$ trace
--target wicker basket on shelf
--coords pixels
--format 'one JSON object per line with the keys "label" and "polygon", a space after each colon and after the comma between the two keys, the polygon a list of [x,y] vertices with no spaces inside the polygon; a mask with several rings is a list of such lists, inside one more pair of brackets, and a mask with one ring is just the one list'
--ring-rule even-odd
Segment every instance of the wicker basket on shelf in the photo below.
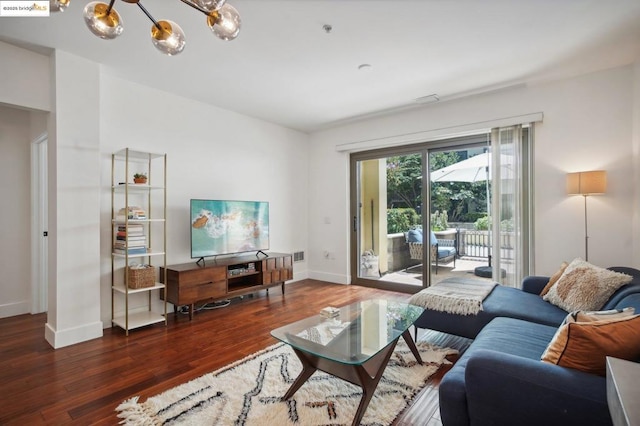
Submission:
{"label": "wicker basket on shelf", "polygon": [[128,287],[132,289],[137,289],[149,287],[153,286],[155,283],[155,268],[150,265],[142,265],[133,267],[129,266],[127,267],[128,277],[129,275]]}

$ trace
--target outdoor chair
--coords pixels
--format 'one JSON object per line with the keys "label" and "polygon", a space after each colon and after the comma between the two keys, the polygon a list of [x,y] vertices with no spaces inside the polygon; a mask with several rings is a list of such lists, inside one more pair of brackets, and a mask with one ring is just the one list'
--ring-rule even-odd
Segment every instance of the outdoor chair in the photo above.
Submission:
{"label": "outdoor chair", "polygon": [[[439,264],[447,264],[453,262],[453,266],[455,269],[455,262],[457,255],[455,244],[455,240],[447,239],[437,239],[432,230],[430,236],[430,242],[431,250],[430,257],[431,263],[435,265],[435,272],[437,276]],[[423,235],[421,229],[413,229],[404,234],[409,247],[410,258],[414,260],[423,260]]]}

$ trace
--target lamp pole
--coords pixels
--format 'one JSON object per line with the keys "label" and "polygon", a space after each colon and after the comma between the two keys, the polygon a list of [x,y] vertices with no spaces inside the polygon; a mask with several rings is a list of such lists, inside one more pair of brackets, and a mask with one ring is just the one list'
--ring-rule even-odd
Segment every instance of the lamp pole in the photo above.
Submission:
{"label": "lamp pole", "polygon": [[588,194],[584,194],[584,216],[585,236],[585,261],[588,261],[588,236],[587,215],[587,200]]}

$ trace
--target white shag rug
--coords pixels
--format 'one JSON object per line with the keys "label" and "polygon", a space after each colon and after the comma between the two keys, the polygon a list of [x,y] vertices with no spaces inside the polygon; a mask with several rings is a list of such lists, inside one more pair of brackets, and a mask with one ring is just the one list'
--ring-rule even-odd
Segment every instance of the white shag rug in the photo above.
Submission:
{"label": "white shag rug", "polygon": [[[283,401],[282,397],[288,389],[301,370],[301,363],[288,344],[278,343],[235,363],[152,397],[141,403],[137,396],[123,402],[116,409],[122,424],[131,425],[280,425],[350,425],[362,395],[360,388],[334,376],[318,371],[288,400]],[[431,376],[444,364],[451,364],[444,357],[458,352],[454,349],[437,347],[424,342],[416,343],[425,364],[419,365],[401,337],[362,420],[362,425],[389,425],[406,408]]]}

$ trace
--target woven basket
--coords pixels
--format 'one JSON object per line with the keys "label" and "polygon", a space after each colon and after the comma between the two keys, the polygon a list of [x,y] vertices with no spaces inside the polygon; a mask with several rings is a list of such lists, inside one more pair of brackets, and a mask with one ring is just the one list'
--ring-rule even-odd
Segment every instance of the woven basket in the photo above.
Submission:
{"label": "woven basket", "polygon": [[127,271],[129,275],[128,287],[132,289],[136,289],[150,287],[154,285],[155,281],[155,267],[148,265],[143,268],[137,268],[127,267]]}

